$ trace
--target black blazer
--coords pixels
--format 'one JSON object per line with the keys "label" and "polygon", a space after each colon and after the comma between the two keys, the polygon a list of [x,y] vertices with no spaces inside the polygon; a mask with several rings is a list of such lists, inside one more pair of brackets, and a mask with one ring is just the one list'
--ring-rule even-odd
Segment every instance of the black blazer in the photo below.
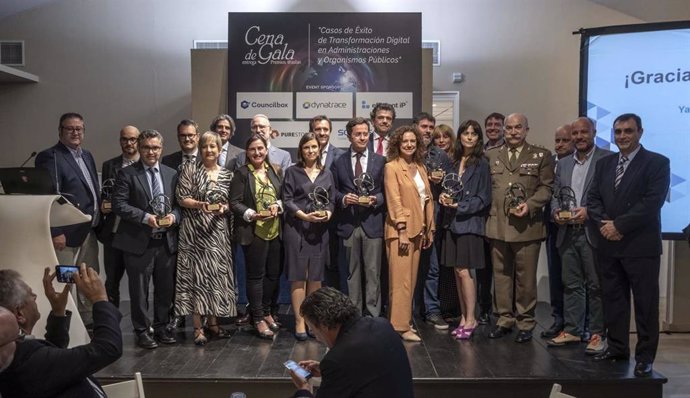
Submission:
{"label": "black blazer", "polygon": [[598,250],[612,257],[646,257],[662,255],[661,238],[660,211],[667,196],[670,183],[670,159],[642,147],[627,167],[618,189],[614,191],[614,183],[619,154],[612,154],[602,158],[597,162],[593,181],[587,197],[588,215],[598,228],[603,220],[613,220],[616,229],[624,236],[621,241],[609,241],[599,234],[598,239]]}
{"label": "black blazer", "polygon": [[[97,230],[97,236],[100,242],[104,244],[112,244],[114,226],[119,218],[111,210],[111,213],[105,214],[101,214],[101,218]],[[121,155],[105,161],[102,165],[101,180],[104,182],[109,179],[115,180],[117,178],[117,174],[122,168],[122,155]],[[112,201],[112,196],[110,200]]]}
{"label": "black blazer", "polygon": [[[113,198],[113,212],[122,218],[117,231],[113,239],[112,246],[125,252],[139,255],[143,254],[148,246],[153,229],[147,224],[142,223],[145,213],[153,214],[150,203],[152,196],[146,175],[146,169],[140,160],[130,166],[120,170],[117,177]],[[163,193],[171,199],[175,223],[166,229],[166,238],[170,253],[177,253],[177,244],[178,226],[181,220],[181,213],[176,200],[177,171],[159,163],[161,176],[163,183]]]}
{"label": "black blazer", "polygon": [[[252,241],[254,236],[255,222],[246,222],[243,216],[246,210],[250,208],[256,210],[256,184],[254,176],[249,170],[248,165],[244,164],[235,172],[230,186],[229,199],[234,216],[234,240],[242,245],[249,245]],[[271,165],[268,169],[268,176],[271,183],[275,189],[278,201],[281,192],[282,174],[282,170],[276,171],[275,166]]]}
{"label": "black blazer", "polygon": [[485,225],[492,199],[491,192],[492,185],[489,164],[485,157],[482,157],[478,163],[468,166],[463,173],[461,180],[463,183],[463,191],[460,197],[457,209],[450,208],[443,206],[439,203],[435,203],[436,206],[440,206],[443,211],[443,227],[449,229],[456,234],[473,234],[481,236],[485,236]]}
{"label": "black blazer", "polygon": [[[183,153],[181,150],[162,157],[161,163],[175,170],[178,170],[180,165],[183,163]],[[196,162],[201,164],[201,153],[199,149],[196,156]]]}
{"label": "black blazer", "polygon": [[341,155],[346,152],[344,149],[336,147],[331,143],[329,143],[329,147],[326,156],[325,164],[324,165],[324,169],[329,170],[330,170],[331,167],[334,161]]}
{"label": "black blazer", "polygon": [[[413,397],[412,375],[407,354],[399,336],[393,329],[389,321],[383,318],[361,317],[342,325],[334,345],[320,362],[322,381],[315,397],[342,398],[354,397],[363,398],[379,398],[384,397],[407,398]],[[311,396],[300,390],[295,396]]]}
{"label": "black blazer", "polygon": [[14,360],[11,364],[0,376],[0,393],[3,398],[78,397],[98,397],[93,387],[87,378],[97,385],[98,383],[92,375],[117,360],[122,355],[122,336],[119,324],[121,315],[117,308],[109,302],[103,301],[93,304],[94,338],[90,343],[68,349],[71,312],[65,317],[48,316],[46,328],[46,340],[29,339],[17,344]]}
{"label": "black blazer", "polygon": [[336,159],[331,167],[336,190],[336,219],[338,236],[345,239],[351,235],[355,227],[361,224],[364,231],[369,238],[383,238],[386,207],[384,193],[384,174],[385,158],[369,150],[366,172],[371,175],[374,181],[374,189],[371,194],[376,196],[377,200],[376,205],[371,208],[357,205],[343,207],[343,197],[348,193],[356,193],[352,163],[352,149],[348,150]]}
{"label": "black blazer", "polygon": [[[47,169],[56,187],[67,199],[71,203],[79,209],[82,213],[94,216],[94,199],[87,182],[79,166],[66,146],[59,141],[56,145],[39,153],[36,158],[35,163],[36,167]],[[80,247],[89,232],[91,227],[91,222],[55,228],[51,228],[51,236],[55,237],[62,234],[66,235],[66,244],[70,247]],[[82,157],[87,167],[98,201],[100,192],[99,181],[94,159],[90,152],[82,148]],[[95,205],[100,207],[100,202]]]}

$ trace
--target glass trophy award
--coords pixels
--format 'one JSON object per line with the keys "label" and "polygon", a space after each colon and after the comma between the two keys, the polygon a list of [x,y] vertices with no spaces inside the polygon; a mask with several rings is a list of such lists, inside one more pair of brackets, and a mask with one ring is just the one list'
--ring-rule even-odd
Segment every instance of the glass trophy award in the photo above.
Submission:
{"label": "glass trophy award", "polygon": [[444,177],[445,173],[441,166],[441,156],[439,152],[435,151],[430,151],[426,158],[426,166],[431,178],[436,179],[440,179]]}
{"label": "glass trophy award", "polygon": [[451,205],[457,203],[462,192],[464,188],[460,175],[456,173],[449,173],[444,176],[441,184],[442,188],[442,192],[446,195],[442,200],[445,205]]}
{"label": "glass trophy award", "polygon": [[101,187],[101,196],[103,209],[108,209],[108,210],[112,208],[112,197],[115,185],[115,179],[112,178],[104,180]]}
{"label": "glass trophy award", "polygon": [[558,202],[559,206],[558,217],[563,220],[571,220],[574,216],[574,208],[577,207],[577,203],[576,196],[574,191],[571,187],[567,186],[562,186],[556,194],[556,198]]}
{"label": "glass trophy award", "polygon": [[224,201],[224,196],[223,191],[214,183],[216,182],[211,182],[208,186],[208,188],[205,193],[206,210],[211,211],[216,211],[220,210],[222,202]]}
{"label": "glass trophy award", "polygon": [[156,218],[157,223],[161,227],[169,227],[173,222],[165,217],[172,211],[172,207],[170,198],[163,194],[154,197],[149,203],[151,207]]}
{"label": "glass trophy award", "polygon": [[508,188],[506,190],[504,204],[504,210],[506,215],[511,214],[517,214],[519,206],[526,201],[526,190],[524,185],[520,183],[510,183]]}
{"label": "glass trophy award", "polygon": [[320,186],[316,186],[313,190],[308,196],[310,200],[309,208],[310,212],[316,212],[318,217],[325,217],[327,214],[326,210],[330,202],[329,195],[328,191],[324,188]]}
{"label": "glass trophy award", "polygon": [[370,174],[364,172],[358,177],[353,180],[356,189],[356,193],[358,196],[358,200],[359,204],[366,205],[370,204],[370,193],[374,190],[375,186],[373,179]]}
{"label": "glass trophy award", "polygon": [[261,208],[257,209],[260,216],[263,217],[270,217],[271,215],[270,206],[276,203],[277,198],[273,195],[269,189],[268,185],[261,184],[261,187],[259,191],[259,196]]}

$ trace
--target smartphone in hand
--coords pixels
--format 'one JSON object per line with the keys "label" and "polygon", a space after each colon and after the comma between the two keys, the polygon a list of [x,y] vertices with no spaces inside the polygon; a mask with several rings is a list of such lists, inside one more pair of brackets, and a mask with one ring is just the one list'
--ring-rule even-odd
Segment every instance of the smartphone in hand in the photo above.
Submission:
{"label": "smartphone in hand", "polygon": [[72,265],[56,265],[55,268],[57,281],[61,283],[74,283],[74,279],[73,277],[74,273],[79,273],[79,267]]}
{"label": "smartphone in hand", "polygon": [[292,360],[287,360],[284,364],[287,369],[291,370],[298,376],[306,381],[310,379],[313,375],[308,371],[300,366],[296,362]]}

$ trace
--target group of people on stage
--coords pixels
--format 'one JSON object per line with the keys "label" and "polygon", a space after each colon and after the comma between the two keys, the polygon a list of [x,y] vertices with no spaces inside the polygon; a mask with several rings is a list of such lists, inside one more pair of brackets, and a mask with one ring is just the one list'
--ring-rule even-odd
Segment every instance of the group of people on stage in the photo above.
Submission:
{"label": "group of people on stage", "polygon": [[[613,122],[613,135],[620,152],[616,155],[594,146],[595,122],[584,117],[557,130],[556,157],[549,150],[526,142],[529,126],[526,115],[493,113],[484,120],[485,135],[478,121],[466,120],[456,133],[424,111],[416,116],[412,125],[393,127],[396,115],[394,106],[380,102],[374,106],[369,119],[354,117],[345,125],[350,147],[344,150],[330,144],[331,122],[325,114],[314,117],[299,142],[295,164],[288,152],[272,145],[270,119],[258,114],[251,120],[251,134],[242,149],[230,144],[236,125],[229,115],[218,115],[204,134],[192,120],[182,120],[177,129],[180,151],[163,157],[163,137],[157,131],[125,126],[120,132],[121,155],[103,163],[101,184],[91,154],[81,147],[85,129],[83,116],[70,112],[60,119],[58,144],[38,155],[35,165],[49,169],[58,191],[93,219],[93,223],[52,230],[57,254],[97,267],[96,237],[104,244],[108,299],[119,306],[119,282],[125,270],[128,274],[133,324],[141,348],[176,342],[173,327],[180,316],[192,315],[195,344],[204,345],[209,337],[229,337],[217,318],[238,316],[237,284],[246,283],[249,318],[260,337],[271,339],[280,328],[276,312],[280,274],[285,271],[295,315],[294,337],[301,341],[313,334],[298,311],[305,298],[324,283],[344,291],[363,315],[377,317],[386,313],[394,330],[406,341],[422,341],[413,323],[413,308],[438,330],[450,329],[442,314],[443,284],[453,284],[460,322],[449,333],[458,340],[470,339],[478,326],[498,317],[487,337],[501,339],[517,327],[516,343],[531,341],[537,300],[536,270],[541,242],[547,238],[547,227],[554,223],[549,266],[552,288],[551,305],[562,304],[553,327],[543,333],[552,347],[588,340],[587,352],[603,359],[628,358],[629,290],[634,293],[638,336],[636,375],[649,375],[658,339],[658,280],[660,247],[659,213],[668,188],[669,160],[641,147],[642,123],[638,115],[624,113]],[[235,248],[244,252],[246,281],[235,280]],[[148,285],[153,277],[154,319],[148,316]],[[89,302],[80,299],[80,309],[88,324]]]}

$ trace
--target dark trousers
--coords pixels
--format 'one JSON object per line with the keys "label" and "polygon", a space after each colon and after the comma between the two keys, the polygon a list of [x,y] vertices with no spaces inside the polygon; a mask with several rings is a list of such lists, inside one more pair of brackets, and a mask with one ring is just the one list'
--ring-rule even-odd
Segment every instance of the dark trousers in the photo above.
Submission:
{"label": "dark trousers", "polygon": [[[415,291],[414,301],[415,311],[423,318],[436,314],[441,314],[438,290],[439,286],[439,276],[440,270],[436,246],[436,242],[427,249],[422,249],[421,254],[418,274]],[[436,239],[437,242],[441,239]]]}
{"label": "dark trousers", "polygon": [[[125,268],[128,276],[131,305],[131,312],[132,322],[135,332],[139,333],[147,330],[150,325],[156,330],[164,328],[169,321],[169,313],[174,297],[174,274],[176,263],[176,254],[170,254],[165,239],[151,240],[148,247],[142,255],[137,255],[129,253],[124,253]],[[149,283],[153,276],[154,293],[153,310],[154,317],[152,325],[148,316]]]}
{"label": "dark trousers", "polygon": [[476,269],[477,299],[477,306],[480,314],[491,314],[493,306],[492,296],[493,274],[493,267],[491,257],[491,249],[490,242],[485,239],[484,241],[485,263],[485,267]]}
{"label": "dark trousers", "polygon": [[653,362],[657,351],[659,336],[659,286],[658,282],[660,266],[660,256],[632,258],[616,258],[610,257],[599,251],[598,259],[602,272],[602,283],[605,325],[608,329],[608,343],[609,349],[613,354],[629,355],[630,305],[630,298],[631,290],[634,302],[635,320],[638,340],[635,349],[635,359],[639,362]]}
{"label": "dark trousers", "polygon": [[112,247],[111,245],[106,243],[107,244],[103,244],[104,252],[104,268],[106,276],[105,286],[109,301],[117,307],[119,308],[120,302],[120,283],[125,271],[124,253],[120,250]]}
{"label": "dark trousers", "polygon": [[325,268],[324,282],[326,286],[332,287],[343,292],[341,285],[340,261],[339,257],[342,253],[340,251],[341,245],[341,240],[337,235],[337,230],[334,228],[329,228],[329,234],[330,238],[329,243],[329,260]]}
{"label": "dark trousers", "polygon": [[280,239],[276,238],[269,241],[254,236],[253,241],[248,245],[242,247],[245,259],[246,277],[246,287],[250,313],[255,322],[260,321],[263,317],[271,314],[271,306],[278,293],[279,280],[281,271],[281,244]]}
{"label": "dark trousers", "polygon": [[558,225],[552,222],[546,222],[547,229],[546,248],[548,268],[549,287],[550,297],[550,303],[552,310],[552,316],[556,324],[563,325],[564,321],[564,289],[562,275],[562,261],[556,244],[558,228]]}

